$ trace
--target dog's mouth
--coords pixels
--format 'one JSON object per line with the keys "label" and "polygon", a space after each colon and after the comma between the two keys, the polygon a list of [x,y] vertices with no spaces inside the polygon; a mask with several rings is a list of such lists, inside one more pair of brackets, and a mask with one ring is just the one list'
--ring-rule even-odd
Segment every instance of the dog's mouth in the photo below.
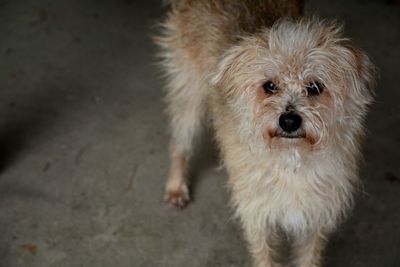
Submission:
{"label": "dog's mouth", "polygon": [[278,135],[278,136],[282,138],[294,139],[305,138],[305,134],[297,133],[289,133],[283,132]]}
{"label": "dog's mouth", "polygon": [[300,130],[299,130],[292,132],[289,133],[282,130],[283,129],[279,129],[270,134],[272,138],[276,138],[291,139],[297,139],[306,138],[306,135],[304,131]]}
{"label": "dog's mouth", "polygon": [[287,145],[292,146],[296,146],[306,144],[313,146],[319,141],[318,136],[314,136],[314,135],[310,133],[306,133],[306,132],[301,126],[301,128],[295,131],[288,133],[279,128],[271,129],[267,132],[269,136],[269,140],[271,141],[270,145],[278,145],[283,146]]}

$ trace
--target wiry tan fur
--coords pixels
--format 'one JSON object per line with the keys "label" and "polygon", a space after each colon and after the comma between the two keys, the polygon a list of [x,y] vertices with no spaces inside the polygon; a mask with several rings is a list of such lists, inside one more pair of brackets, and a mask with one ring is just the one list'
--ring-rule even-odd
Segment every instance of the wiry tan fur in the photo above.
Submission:
{"label": "wiry tan fur", "polygon": [[[240,1],[218,0],[183,0],[174,2],[163,25],[163,33],[156,41],[162,48],[162,64],[167,76],[167,96],[168,110],[171,120],[171,169],[166,188],[166,200],[179,207],[183,207],[189,200],[187,166],[194,145],[205,123],[211,117],[224,164],[229,172],[229,186],[232,192],[232,202],[242,225],[257,267],[281,266],[275,259],[275,244],[282,232],[293,240],[293,264],[303,267],[320,266],[321,252],[327,237],[336,227],[352,205],[354,191],[358,183],[358,163],[360,156],[360,142],[364,134],[363,121],[372,98],[371,87],[373,83],[374,68],[366,55],[342,35],[341,28],[332,22],[326,22],[315,19],[297,19],[301,12],[301,1],[292,0],[274,1],[248,0]],[[299,114],[303,120],[298,138],[285,138],[281,136],[278,119],[289,108]],[[324,90],[319,96],[309,96],[305,87],[314,80],[324,85]],[[273,94],[267,94],[262,87],[266,81],[273,81],[279,90]]]}

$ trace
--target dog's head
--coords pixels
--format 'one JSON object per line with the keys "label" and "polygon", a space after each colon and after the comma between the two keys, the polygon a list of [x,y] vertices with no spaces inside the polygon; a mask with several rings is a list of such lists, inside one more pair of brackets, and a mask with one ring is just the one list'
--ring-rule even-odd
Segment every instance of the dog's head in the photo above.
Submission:
{"label": "dog's head", "polygon": [[342,37],[341,27],[332,22],[326,22],[315,20],[303,20],[295,22],[284,20],[278,22],[271,28],[254,35],[243,38],[239,44],[230,48],[221,59],[212,78],[212,83],[235,121],[238,134],[260,148],[260,140],[270,148],[292,148],[321,149],[331,144],[357,147],[359,138],[363,132],[362,122],[368,106],[372,100],[372,87],[374,79],[374,68],[366,54],[356,47],[347,39]]}

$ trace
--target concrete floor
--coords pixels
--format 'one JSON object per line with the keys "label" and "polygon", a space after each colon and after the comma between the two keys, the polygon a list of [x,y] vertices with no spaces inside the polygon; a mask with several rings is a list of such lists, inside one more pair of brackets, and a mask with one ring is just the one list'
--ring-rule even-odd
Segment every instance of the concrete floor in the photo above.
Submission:
{"label": "concrete floor", "polygon": [[[214,151],[203,151],[195,167],[195,183],[194,202],[181,212],[164,204],[162,200],[163,184],[168,170],[166,118],[163,113],[162,88],[154,62],[156,50],[149,37],[154,30],[152,26],[162,13],[159,0],[146,1],[44,0],[8,1],[0,1],[0,171],[0,266],[59,267],[150,267],[251,266],[238,223],[230,217],[232,213],[228,205],[228,193],[225,187],[226,173],[218,169]],[[368,119],[369,133],[365,148],[365,163],[361,172],[365,187],[353,214],[330,241],[325,258],[325,266],[380,267],[400,267],[400,104],[400,92],[397,80],[400,76],[400,8],[378,0],[324,1],[307,0],[306,13],[345,20],[347,32],[369,53],[381,71],[376,102]]]}

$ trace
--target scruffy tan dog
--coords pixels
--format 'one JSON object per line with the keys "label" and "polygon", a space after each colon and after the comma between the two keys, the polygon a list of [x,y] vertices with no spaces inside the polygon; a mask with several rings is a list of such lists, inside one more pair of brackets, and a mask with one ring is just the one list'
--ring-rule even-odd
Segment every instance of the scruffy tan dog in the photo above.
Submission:
{"label": "scruffy tan dog", "polygon": [[291,240],[293,257],[292,265],[304,267],[320,266],[321,252],[327,237],[335,228],[352,205],[352,197],[358,182],[357,172],[360,153],[360,142],[364,134],[363,121],[372,98],[371,86],[373,82],[374,68],[366,54],[354,46],[349,39],[342,37],[341,27],[332,22],[326,22],[315,19],[300,19],[301,0],[182,0],[173,2],[163,26],[163,33],[156,41],[162,48],[163,66],[168,78],[167,100],[172,129],[171,154],[171,171],[166,187],[166,200],[179,207],[183,207],[189,200],[187,169],[189,159],[204,122],[211,117],[224,163],[229,173],[229,184],[236,213],[241,222],[257,267],[281,266],[276,259],[275,246],[283,234]]}

